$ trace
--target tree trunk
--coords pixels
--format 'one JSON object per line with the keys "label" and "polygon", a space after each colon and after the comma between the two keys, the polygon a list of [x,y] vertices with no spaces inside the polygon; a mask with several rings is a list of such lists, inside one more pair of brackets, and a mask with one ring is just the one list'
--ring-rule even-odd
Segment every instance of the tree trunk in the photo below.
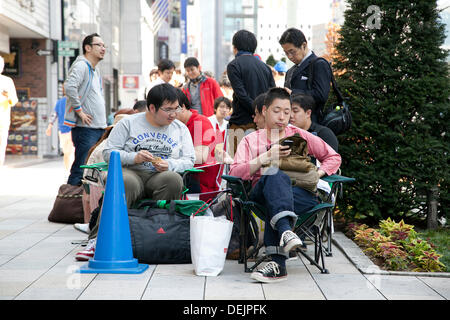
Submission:
{"label": "tree trunk", "polygon": [[437,206],[438,200],[438,186],[434,186],[427,190],[427,206],[428,210],[427,215],[427,229],[436,229],[438,226]]}

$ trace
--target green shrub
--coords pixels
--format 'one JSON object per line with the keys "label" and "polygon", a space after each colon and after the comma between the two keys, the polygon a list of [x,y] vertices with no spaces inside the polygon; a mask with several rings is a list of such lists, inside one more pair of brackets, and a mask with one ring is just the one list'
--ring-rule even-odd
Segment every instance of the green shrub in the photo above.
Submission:
{"label": "green shrub", "polygon": [[[445,27],[440,20],[436,1],[408,0],[349,0],[344,23],[341,29],[339,42],[336,47],[340,57],[332,65],[339,76],[337,80],[345,96],[349,97],[353,120],[352,128],[339,138],[339,150],[343,160],[342,169],[344,175],[356,177],[356,183],[346,187],[343,202],[340,208],[348,217],[364,218],[367,222],[374,223],[389,217],[400,219],[417,218],[424,219],[428,212],[429,190],[438,186],[438,214],[443,215],[450,206],[449,193],[450,174],[448,157],[450,150],[448,126],[450,122],[449,83],[448,66],[446,62],[447,51],[441,47],[445,38]],[[374,11],[368,12],[368,8],[374,4],[380,9],[379,26],[371,26]]]}

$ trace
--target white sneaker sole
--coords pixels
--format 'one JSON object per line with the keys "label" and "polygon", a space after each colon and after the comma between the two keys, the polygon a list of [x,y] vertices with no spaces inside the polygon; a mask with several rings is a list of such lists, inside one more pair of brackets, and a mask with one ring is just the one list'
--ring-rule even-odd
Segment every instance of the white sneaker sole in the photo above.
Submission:
{"label": "white sneaker sole", "polygon": [[253,272],[250,276],[251,278],[257,281],[265,283],[273,283],[282,282],[287,280],[287,276],[288,275],[277,278],[268,278],[264,277],[261,273],[257,272]]}
{"label": "white sneaker sole", "polygon": [[287,243],[284,247],[283,249],[285,252],[289,252],[298,249],[300,249],[303,244],[301,240],[299,239],[293,239]]}
{"label": "white sneaker sole", "polygon": [[73,225],[75,229],[86,234],[89,234],[90,233],[89,224],[81,224],[77,223]]}

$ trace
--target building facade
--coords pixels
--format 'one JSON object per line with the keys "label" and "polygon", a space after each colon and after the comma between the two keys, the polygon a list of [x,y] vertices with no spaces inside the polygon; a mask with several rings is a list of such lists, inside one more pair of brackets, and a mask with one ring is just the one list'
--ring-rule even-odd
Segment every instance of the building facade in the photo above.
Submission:
{"label": "building facade", "polygon": [[0,53],[5,61],[4,75],[11,77],[14,81],[20,102],[11,114],[12,122],[9,135],[7,153],[18,155],[34,155],[43,156],[51,151],[51,138],[45,137],[45,130],[48,116],[58,97],[57,87],[58,75],[57,59],[54,52],[55,44],[53,40],[61,38],[61,15],[52,13],[61,13],[61,1],[33,0],[2,0],[0,4]]}

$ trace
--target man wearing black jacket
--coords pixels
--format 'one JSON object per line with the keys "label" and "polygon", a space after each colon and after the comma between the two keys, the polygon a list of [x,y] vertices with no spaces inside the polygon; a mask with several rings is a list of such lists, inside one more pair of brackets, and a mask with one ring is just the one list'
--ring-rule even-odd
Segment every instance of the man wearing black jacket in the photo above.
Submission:
{"label": "man wearing black jacket", "polygon": [[254,56],[257,45],[257,40],[254,34],[246,30],[239,30],[233,37],[232,42],[235,59],[230,62],[227,67],[227,74],[234,92],[233,95],[233,112],[229,121],[230,127],[229,135],[230,139],[229,146],[233,156],[240,141],[247,132],[256,130],[256,126],[253,121],[254,109],[252,106],[253,100],[260,94],[267,92],[270,88],[275,87],[275,82],[270,67]]}
{"label": "man wearing black jacket", "polygon": [[314,100],[311,96],[300,94],[291,95],[292,111],[290,119],[290,124],[307,131],[315,134],[327,143],[331,147],[338,153],[338,140],[332,130],[327,127],[318,124],[311,121],[311,113],[315,106]]}
{"label": "man wearing black jacket", "polygon": [[311,120],[316,123],[321,123],[323,107],[327,100],[330,89],[331,77],[331,69],[329,65],[325,60],[321,59],[314,61],[313,80],[308,88],[309,68],[311,62],[318,58],[308,47],[306,39],[302,31],[294,28],[288,28],[282,35],[279,41],[286,55],[295,65],[288,70],[285,80],[285,87],[291,91],[290,94],[303,94],[312,96],[315,100],[316,106],[311,116]]}

